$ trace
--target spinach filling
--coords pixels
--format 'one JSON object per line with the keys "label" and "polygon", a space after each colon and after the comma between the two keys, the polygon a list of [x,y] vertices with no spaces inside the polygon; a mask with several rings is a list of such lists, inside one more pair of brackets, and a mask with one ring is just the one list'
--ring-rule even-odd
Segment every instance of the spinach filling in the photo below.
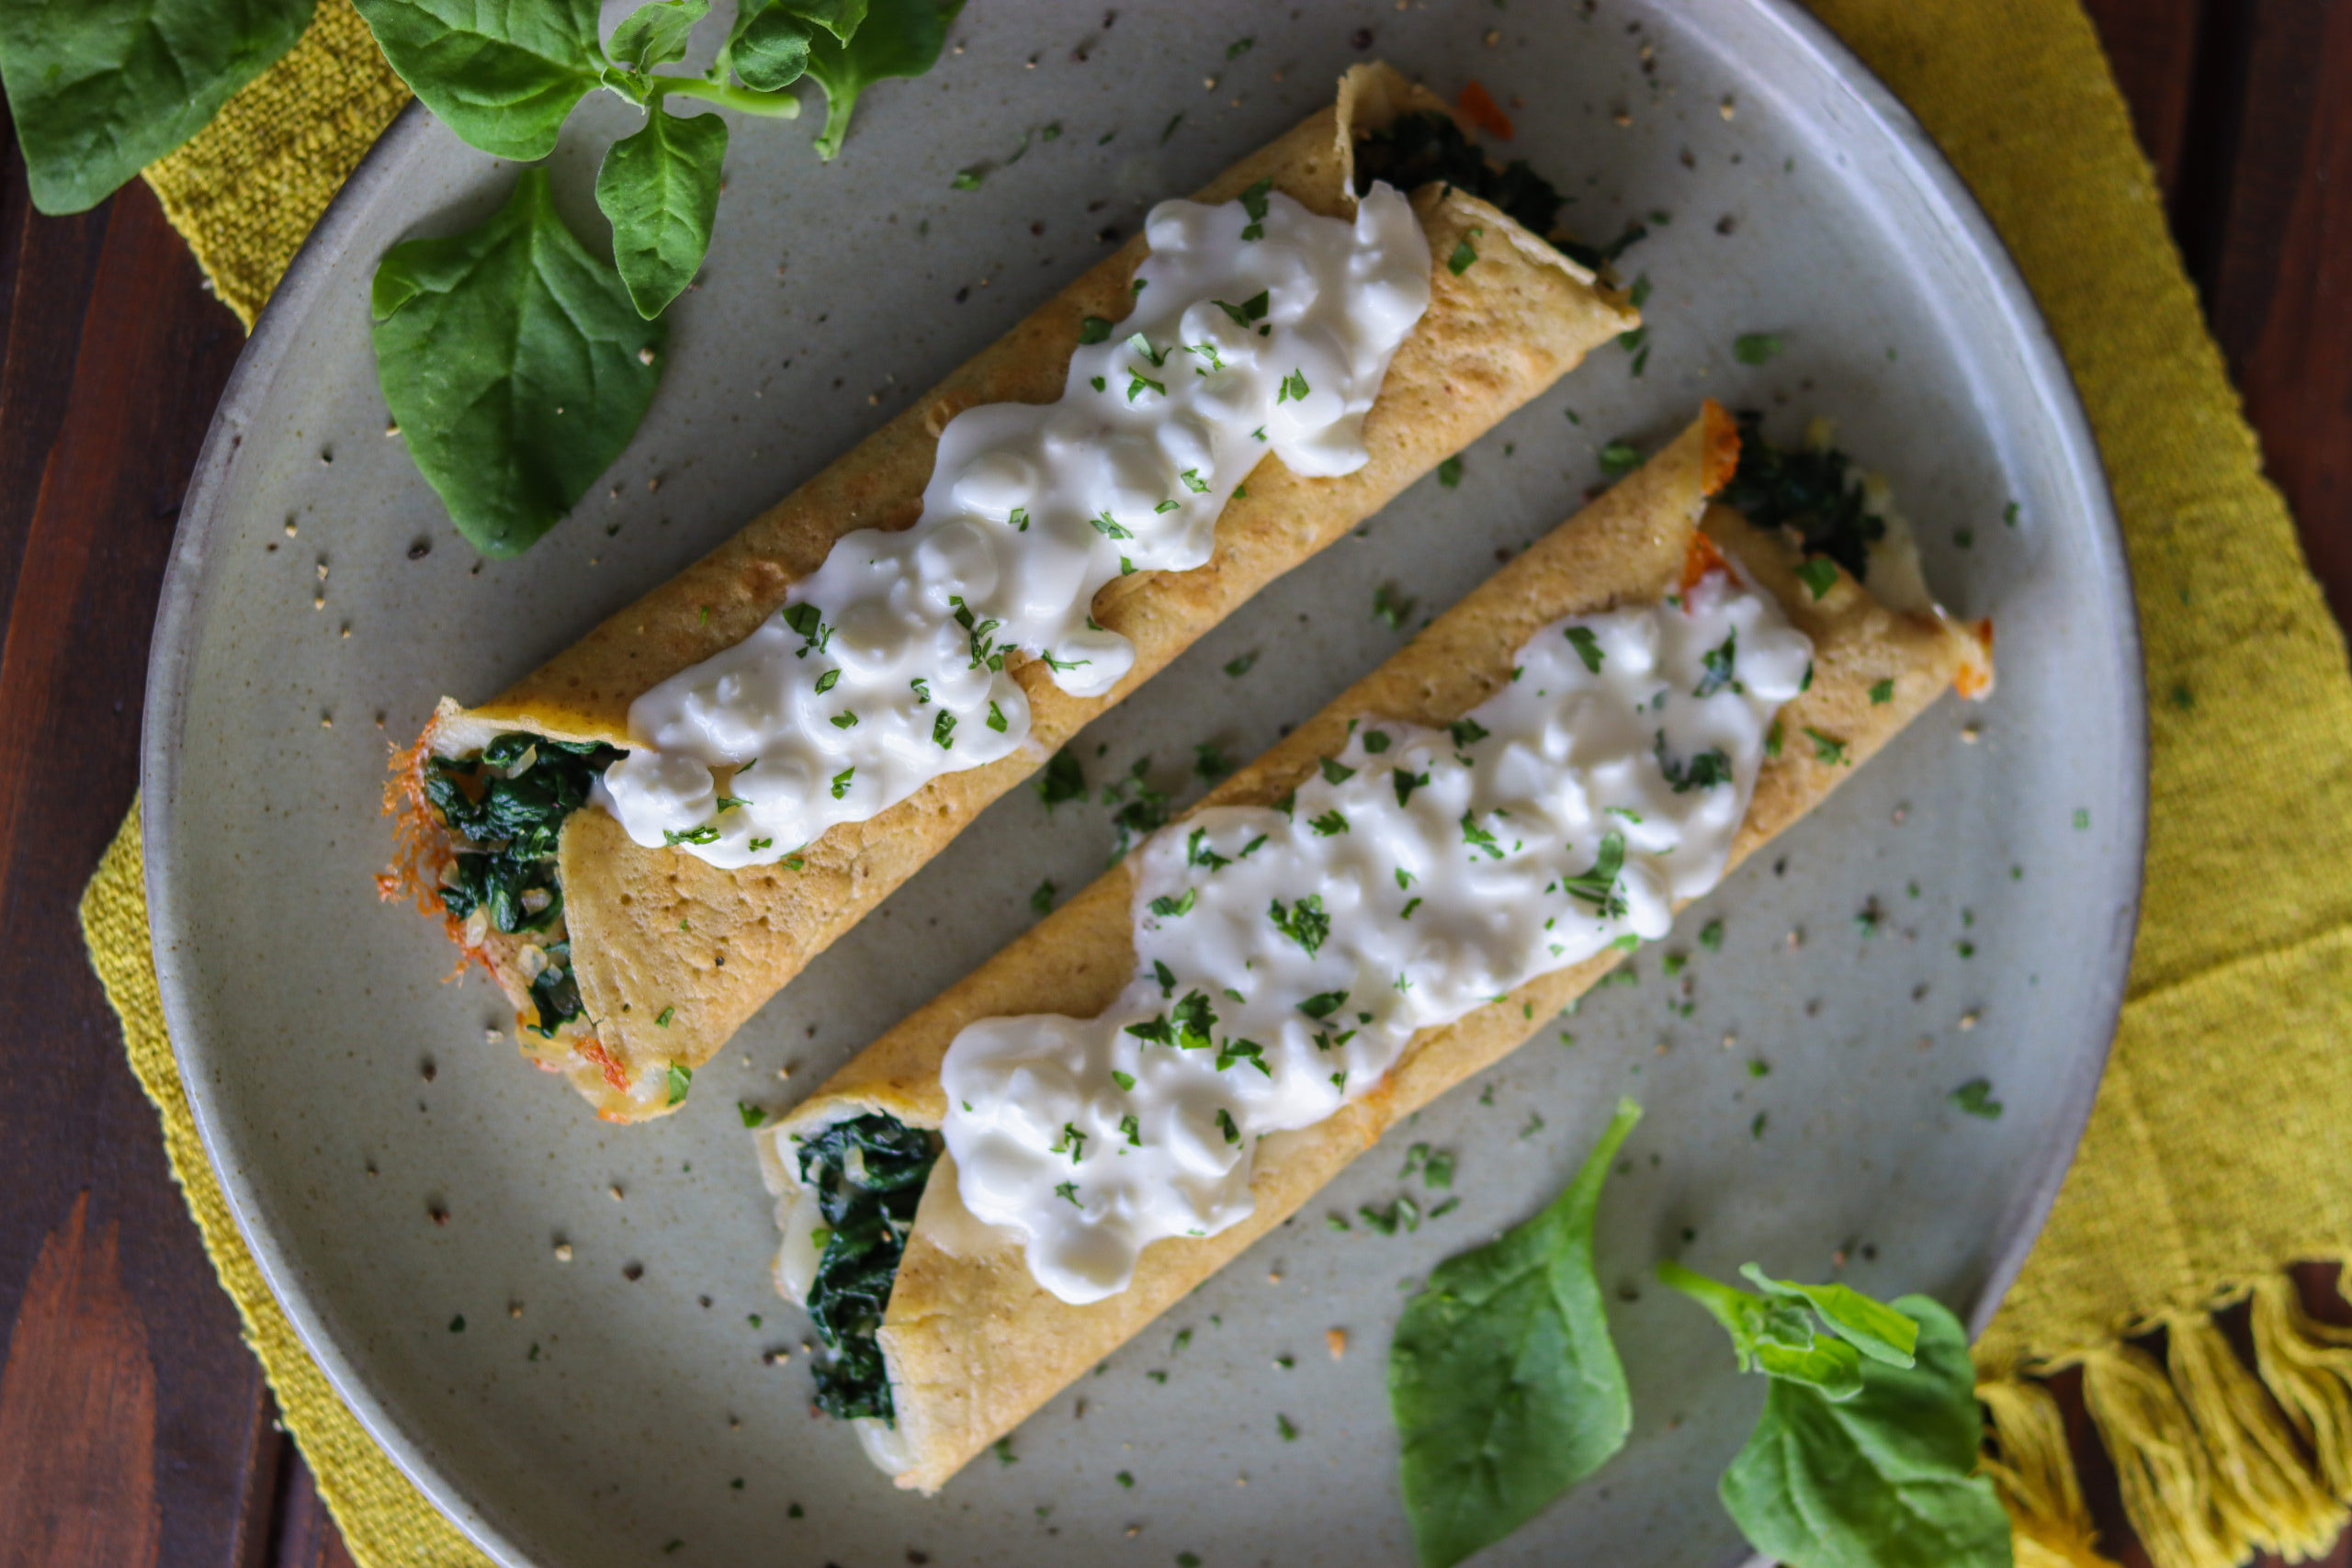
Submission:
{"label": "spinach filling", "polygon": [[[453,833],[479,847],[456,854],[453,881],[439,890],[446,910],[461,920],[483,908],[492,925],[503,933],[548,931],[561,916],[563,903],[555,860],[562,822],[587,800],[595,777],[623,752],[602,743],[556,741],[517,731],[498,736],[471,760],[433,759],[423,782],[425,795]],[[562,1023],[582,1014],[582,1003],[570,969],[568,941],[547,945],[549,963],[531,982],[538,1014],[534,1032],[549,1038]]]}
{"label": "spinach filling", "polygon": [[1760,434],[1761,413],[1751,410],[1738,412],[1740,450],[1736,474],[1716,498],[1744,513],[1752,524],[1766,530],[1786,527],[1796,531],[1807,554],[1826,556],[1860,581],[1866,580],[1869,547],[1884,536],[1885,522],[1865,511],[1860,488],[1849,484],[1851,459],[1834,447],[1785,449],[1770,445]]}
{"label": "spinach filling", "polygon": [[894,1423],[895,1415],[884,1359],[876,1338],[924,1185],[937,1156],[930,1135],[884,1113],[868,1113],[828,1127],[799,1146],[800,1179],[816,1192],[825,1225],[820,1258],[805,1303],[832,1359],[815,1369],[816,1404],[836,1417],[875,1416]]}
{"label": "spinach filling", "polygon": [[1564,203],[1560,194],[1521,159],[1497,169],[1449,116],[1430,111],[1407,115],[1360,141],[1355,150],[1355,183],[1358,195],[1367,193],[1374,180],[1385,180],[1402,192],[1440,180],[1491,203],[1533,233],[1548,237]]}

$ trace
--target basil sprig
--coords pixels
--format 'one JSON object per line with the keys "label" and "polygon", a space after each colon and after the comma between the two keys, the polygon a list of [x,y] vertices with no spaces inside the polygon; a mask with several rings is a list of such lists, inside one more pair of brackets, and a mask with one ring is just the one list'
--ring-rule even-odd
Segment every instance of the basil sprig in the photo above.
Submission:
{"label": "basil sprig", "polygon": [[1768,1557],[1810,1568],[2005,1568],[2013,1561],[2010,1528],[1989,1479],[1975,1474],[1982,1430],[1966,1336],[1953,1314],[1928,1297],[1909,1294],[1885,1305],[1842,1285],[1804,1285],[1769,1279],[1752,1263],[1742,1271],[1763,1293],[1751,1294],[1668,1261],[1657,1265],[1658,1280],[1704,1304],[1729,1334],[1742,1369],[1761,1371],[1771,1381],[1756,1427],[1719,1484],[1719,1497],[1750,1545]]}
{"label": "basil sprig", "polygon": [[1422,1568],[1446,1568],[1509,1534],[1612,1456],[1623,1444],[1631,1424],[1631,1395],[1611,1337],[1593,1256],[1594,1216],[1610,1165],[1642,1114],[1634,1101],[1622,1100],[1609,1127],[1566,1188],[1538,1214],[1489,1244],[1445,1261],[1406,1310],[1392,1347],[1388,1373],[1390,1401],[1402,1441],[1400,1484]]}

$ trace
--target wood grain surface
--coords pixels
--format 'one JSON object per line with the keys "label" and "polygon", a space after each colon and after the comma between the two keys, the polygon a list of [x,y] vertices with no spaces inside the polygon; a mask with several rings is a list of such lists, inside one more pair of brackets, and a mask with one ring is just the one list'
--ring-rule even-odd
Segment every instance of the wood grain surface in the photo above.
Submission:
{"label": "wood grain surface", "polygon": [[[11,131],[0,125],[0,1074],[13,1088],[7,1135],[0,1146],[0,1568],[339,1568],[350,1561],[298,1455],[276,1427],[270,1398],[167,1172],[153,1114],[127,1067],[117,1026],[84,957],[74,910],[81,889],[133,796],[147,643],[175,520],[202,436],[243,339],[141,184],[88,214],[62,219],[35,216]],[[2088,0],[2164,190],[2176,238],[2338,619],[2352,617],[2352,0]],[[2087,1491],[2112,1553],[2143,1564],[2069,1380],[2062,1382]],[[2352,1322],[2326,1269],[2302,1273],[2313,1310]],[[2324,1561],[2352,1568],[2352,1536]]]}

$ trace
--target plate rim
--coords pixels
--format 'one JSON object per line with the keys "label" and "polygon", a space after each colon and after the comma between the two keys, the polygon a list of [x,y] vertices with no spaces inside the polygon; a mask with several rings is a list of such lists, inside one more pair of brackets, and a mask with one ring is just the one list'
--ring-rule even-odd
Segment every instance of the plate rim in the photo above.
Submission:
{"label": "plate rim", "polygon": [[[164,1021],[196,1129],[232,1218],[278,1307],[336,1395],[390,1461],[452,1525],[497,1562],[527,1568],[536,1561],[481,1508],[457,1475],[446,1472],[383,1401],[325,1325],[300,1268],[262,1219],[265,1203],[235,1158],[235,1139],[214,1113],[208,1080],[191,1060],[194,1036],[174,934],[183,927],[166,870],[173,863],[178,760],[206,585],[221,557],[211,547],[223,522],[221,502],[245,433],[324,291],[331,268],[367,220],[373,201],[428,144],[434,121],[413,97],[383,130],[299,249],[243,349],[209,427],[176,527],[154,622],[142,716],[140,781],[150,934]],[[1973,1340],[1988,1325],[2037,1242],[2079,1146],[2107,1067],[2126,990],[2144,881],[2148,793],[2146,687],[2136,599],[2109,482],[2074,377],[2007,243],[1932,136],[1855,51],[1795,0],[1736,0],[1808,54],[1827,81],[1841,88],[1905,164],[1943,222],[1978,265],[2036,393],[2051,447],[2085,513],[2092,569],[2114,611],[2114,657],[2126,676],[2120,741],[2124,817],[2115,854],[2128,859],[2128,886],[2107,941],[2111,961],[2092,1015],[2105,1021],[2100,1045],[2077,1054],[2036,1169],[1995,1224],[1989,1263],[1966,1322]]]}

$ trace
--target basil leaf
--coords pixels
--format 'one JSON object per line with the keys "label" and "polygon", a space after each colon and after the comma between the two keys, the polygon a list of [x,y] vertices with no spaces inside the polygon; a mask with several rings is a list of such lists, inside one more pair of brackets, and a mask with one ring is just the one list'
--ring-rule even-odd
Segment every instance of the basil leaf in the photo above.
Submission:
{"label": "basil leaf", "polygon": [[474,0],[353,0],[388,61],[415,95],[465,142],[497,156],[531,162],[552,152],[559,130],[575,104],[599,84],[605,62],[599,44],[597,0],[534,0],[529,4],[482,5]]}
{"label": "basil leaf", "polygon": [[1491,1243],[1442,1263],[1403,1314],[1389,1359],[1389,1396],[1402,1442],[1400,1483],[1422,1568],[1446,1568],[1509,1534],[1619,1450],[1631,1427],[1630,1394],[1610,1333],[1593,1259],[1593,1217],[1609,1167],[1642,1113],[1631,1100],[1621,1100],[1613,1120],[1568,1187],[1538,1214]]}
{"label": "basil leaf", "polygon": [[709,0],[651,0],[627,16],[616,28],[605,52],[614,63],[630,71],[641,72],[684,59],[692,28],[708,14]]}
{"label": "basil leaf", "polygon": [[291,48],[311,21],[315,0],[73,0],[64,4],[16,0],[0,7],[0,76],[26,160],[32,204],[46,214],[85,211],[203,128],[230,96]]}
{"label": "basil leaf", "polygon": [[883,79],[917,77],[933,68],[944,46],[946,28],[960,11],[964,0],[869,0],[865,17],[853,36],[844,40],[823,33],[811,33],[806,71],[827,93],[828,120],[814,143],[821,158],[831,160],[840,152],[851,115],[863,90]]}
{"label": "basil leaf", "polygon": [[616,458],[635,433],[658,384],[665,328],[639,319],[619,277],[580,245],[554,210],[544,169],[525,170],[506,204],[481,227],[451,237],[406,241],[387,251],[375,274],[372,306],[379,387],[416,462],[463,536],[486,556],[517,555],[553,525]]}
{"label": "basil leaf", "polygon": [[1847,1401],[1832,1401],[1809,1386],[1774,1380],[1755,1430],[1719,1483],[1721,1500],[1752,1547],[1768,1557],[1823,1568],[2007,1568],[2013,1559],[2009,1524],[1988,1479],[1975,1475],[1981,1433],[1973,1365],[1962,1327],[1950,1313],[1929,1298],[1906,1295],[1889,1308],[1918,1325],[1916,1364],[1908,1369],[1873,1360],[1860,1365],[1861,1388]]}
{"label": "basil leaf", "polygon": [[714,113],[681,118],[655,106],[641,130],[611,144],[599,169],[595,189],[597,204],[612,225],[615,262],[639,315],[653,319],[687,287],[701,265],[712,234],[729,134],[725,119]]}
{"label": "basil leaf", "polygon": [[1770,1279],[1751,1262],[1742,1267],[1741,1274],[1770,1295],[1810,1305],[1829,1326],[1864,1355],[1887,1364],[1908,1368],[1912,1363],[1919,1327],[1912,1318],[1839,1282],[1813,1285]]}

